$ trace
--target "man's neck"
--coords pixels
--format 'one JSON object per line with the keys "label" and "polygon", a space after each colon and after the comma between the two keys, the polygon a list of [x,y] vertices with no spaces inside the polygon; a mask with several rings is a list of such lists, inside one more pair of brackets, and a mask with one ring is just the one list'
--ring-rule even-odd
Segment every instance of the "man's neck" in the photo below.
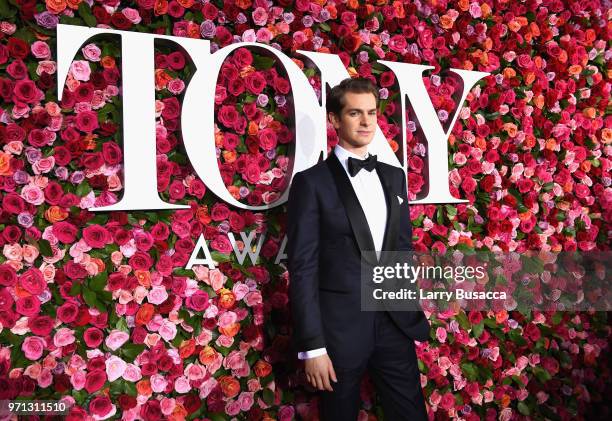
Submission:
{"label": "man's neck", "polygon": [[368,152],[368,145],[364,145],[362,146],[356,147],[340,139],[338,143],[338,145],[347,151],[357,155],[363,158],[367,158]]}

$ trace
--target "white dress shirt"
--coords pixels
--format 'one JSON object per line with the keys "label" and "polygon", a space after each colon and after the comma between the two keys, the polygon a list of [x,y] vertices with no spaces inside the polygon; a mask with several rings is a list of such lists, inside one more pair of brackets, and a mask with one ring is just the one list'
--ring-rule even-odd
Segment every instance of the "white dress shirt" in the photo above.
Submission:
{"label": "white dress shirt", "polygon": [[[364,156],[360,156],[345,149],[339,145],[335,145],[334,151],[341,164],[350,180],[352,186],[365,215],[373,240],[377,257],[380,258],[380,253],[383,243],[387,218],[387,206],[383,188],[376,170],[369,171],[362,169],[353,177],[350,176],[348,169],[348,158],[351,157],[361,160],[367,158],[368,154]],[[326,354],[326,348],[320,348],[298,353],[298,359],[307,359]]]}

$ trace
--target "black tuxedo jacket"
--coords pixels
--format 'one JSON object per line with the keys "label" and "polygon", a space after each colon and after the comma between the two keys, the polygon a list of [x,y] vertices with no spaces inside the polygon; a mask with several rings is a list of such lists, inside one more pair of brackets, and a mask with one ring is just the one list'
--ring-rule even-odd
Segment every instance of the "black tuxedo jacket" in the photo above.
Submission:
{"label": "black tuxedo jacket", "polygon": [[[361,311],[361,251],[373,251],[375,247],[365,215],[354,191],[349,178],[335,154],[331,153],[327,159],[310,168],[295,175],[290,191],[288,204],[287,249],[290,284],[289,289],[294,329],[293,341],[297,351],[306,351],[326,347],[332,359],[348,360],[362,340],[365,330],[373,327],[375,312]],[[387,221],[382,250],[412,250],[412,231],[407,198],[406,177],[402,170],[378,161],[376,168],[384,191],[387,204]],[[430,326],[422,311],[403,312],[391,311],[390,315],[399,328],[410,338],[421,341],[428,340]]]}

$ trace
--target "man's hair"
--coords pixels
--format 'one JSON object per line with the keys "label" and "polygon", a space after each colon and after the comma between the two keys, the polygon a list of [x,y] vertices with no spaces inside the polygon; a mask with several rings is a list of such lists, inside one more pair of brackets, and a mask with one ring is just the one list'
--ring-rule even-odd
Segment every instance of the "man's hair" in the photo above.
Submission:
{"label": "man's hair", "polygon": [[326,105],[327,111],[335,114],[339,117],[342,110],[345,105],[344,96],[346,92],[357,93],[373,93],[377,102],[379,98],[378,90],[375,86],[369,79],[363,78],[349,78],[351,77],[345,79],[339,84],[334,87],[328,92]]}

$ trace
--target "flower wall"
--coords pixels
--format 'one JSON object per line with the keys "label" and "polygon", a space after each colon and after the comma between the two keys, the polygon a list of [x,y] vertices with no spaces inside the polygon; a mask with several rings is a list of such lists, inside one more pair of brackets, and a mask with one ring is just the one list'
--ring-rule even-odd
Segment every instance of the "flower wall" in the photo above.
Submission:
{"label": "flower wall", "polygon": [[[210,193],[191,167],[181,142],[181,98],[195,70],[184,53],[165,44],[155,46],[157,188],[164,201],[190,205],[186,211],[90,212],[87,208],[115,203],[122,196],[121,55],[117,39],[98,37],[83,46],[71,66],[61,102],[57,100],[56,25],[60,23],[210,39],[213,51],[235,42],[254,41],[278,48],[297,62],[320,97],[322,84],[316,67],[294,53],[298,49],[338,54],[351,75],[371,78],[381,90],[379,126],[395,151],[401,146],[401,112],[395,76],[376,59],[434,65],[424,81],[443,125],[460,106],[449,142],[452,194],[470,201],[465,205],[412,205],[411,210],[416,250],[479,249],[498,251],[550,250],[567,252],[610,249],[612,121],[610,114],[610,12],[601,1],[368,1],[238,1],[0,0],[0,247],[0,399],[64,399],[74,405],[67,419],[250,419],[317,419],[316,396],[308,386],[289,342],[291,329],[285,265],[274,263],[285,231],[285,207],[263,213],[230,208]],[[609,355],[610,333],[606,313],[532,312],[526,314],[510,311],[431,314],[432,340],[417,346],[422,383],[431,419],[593,418],[610,414],[604,398],[610,390]],[[251,205],[271,204],[286,188],[294,139],[292,90],[282,66],[261,49],[237,49],[224,64],[217,81],[214,139],[223,180],[234,198]],[[423,190],[426,147],[417,121],[407,118],[408,187],[412,200]],[[227,234],[254,231],[266,235],[258,261],[239,264]],[[457,82],[444,70],[454,68],[491,72],[472,90],[464,104],[456,104]],[[184,269],[200,234],[205,238],[219,267]],[[363,380],[361,420],[380,415],[380,407],[368,377]],[[329,148],[338,141],[330,127]]]}

